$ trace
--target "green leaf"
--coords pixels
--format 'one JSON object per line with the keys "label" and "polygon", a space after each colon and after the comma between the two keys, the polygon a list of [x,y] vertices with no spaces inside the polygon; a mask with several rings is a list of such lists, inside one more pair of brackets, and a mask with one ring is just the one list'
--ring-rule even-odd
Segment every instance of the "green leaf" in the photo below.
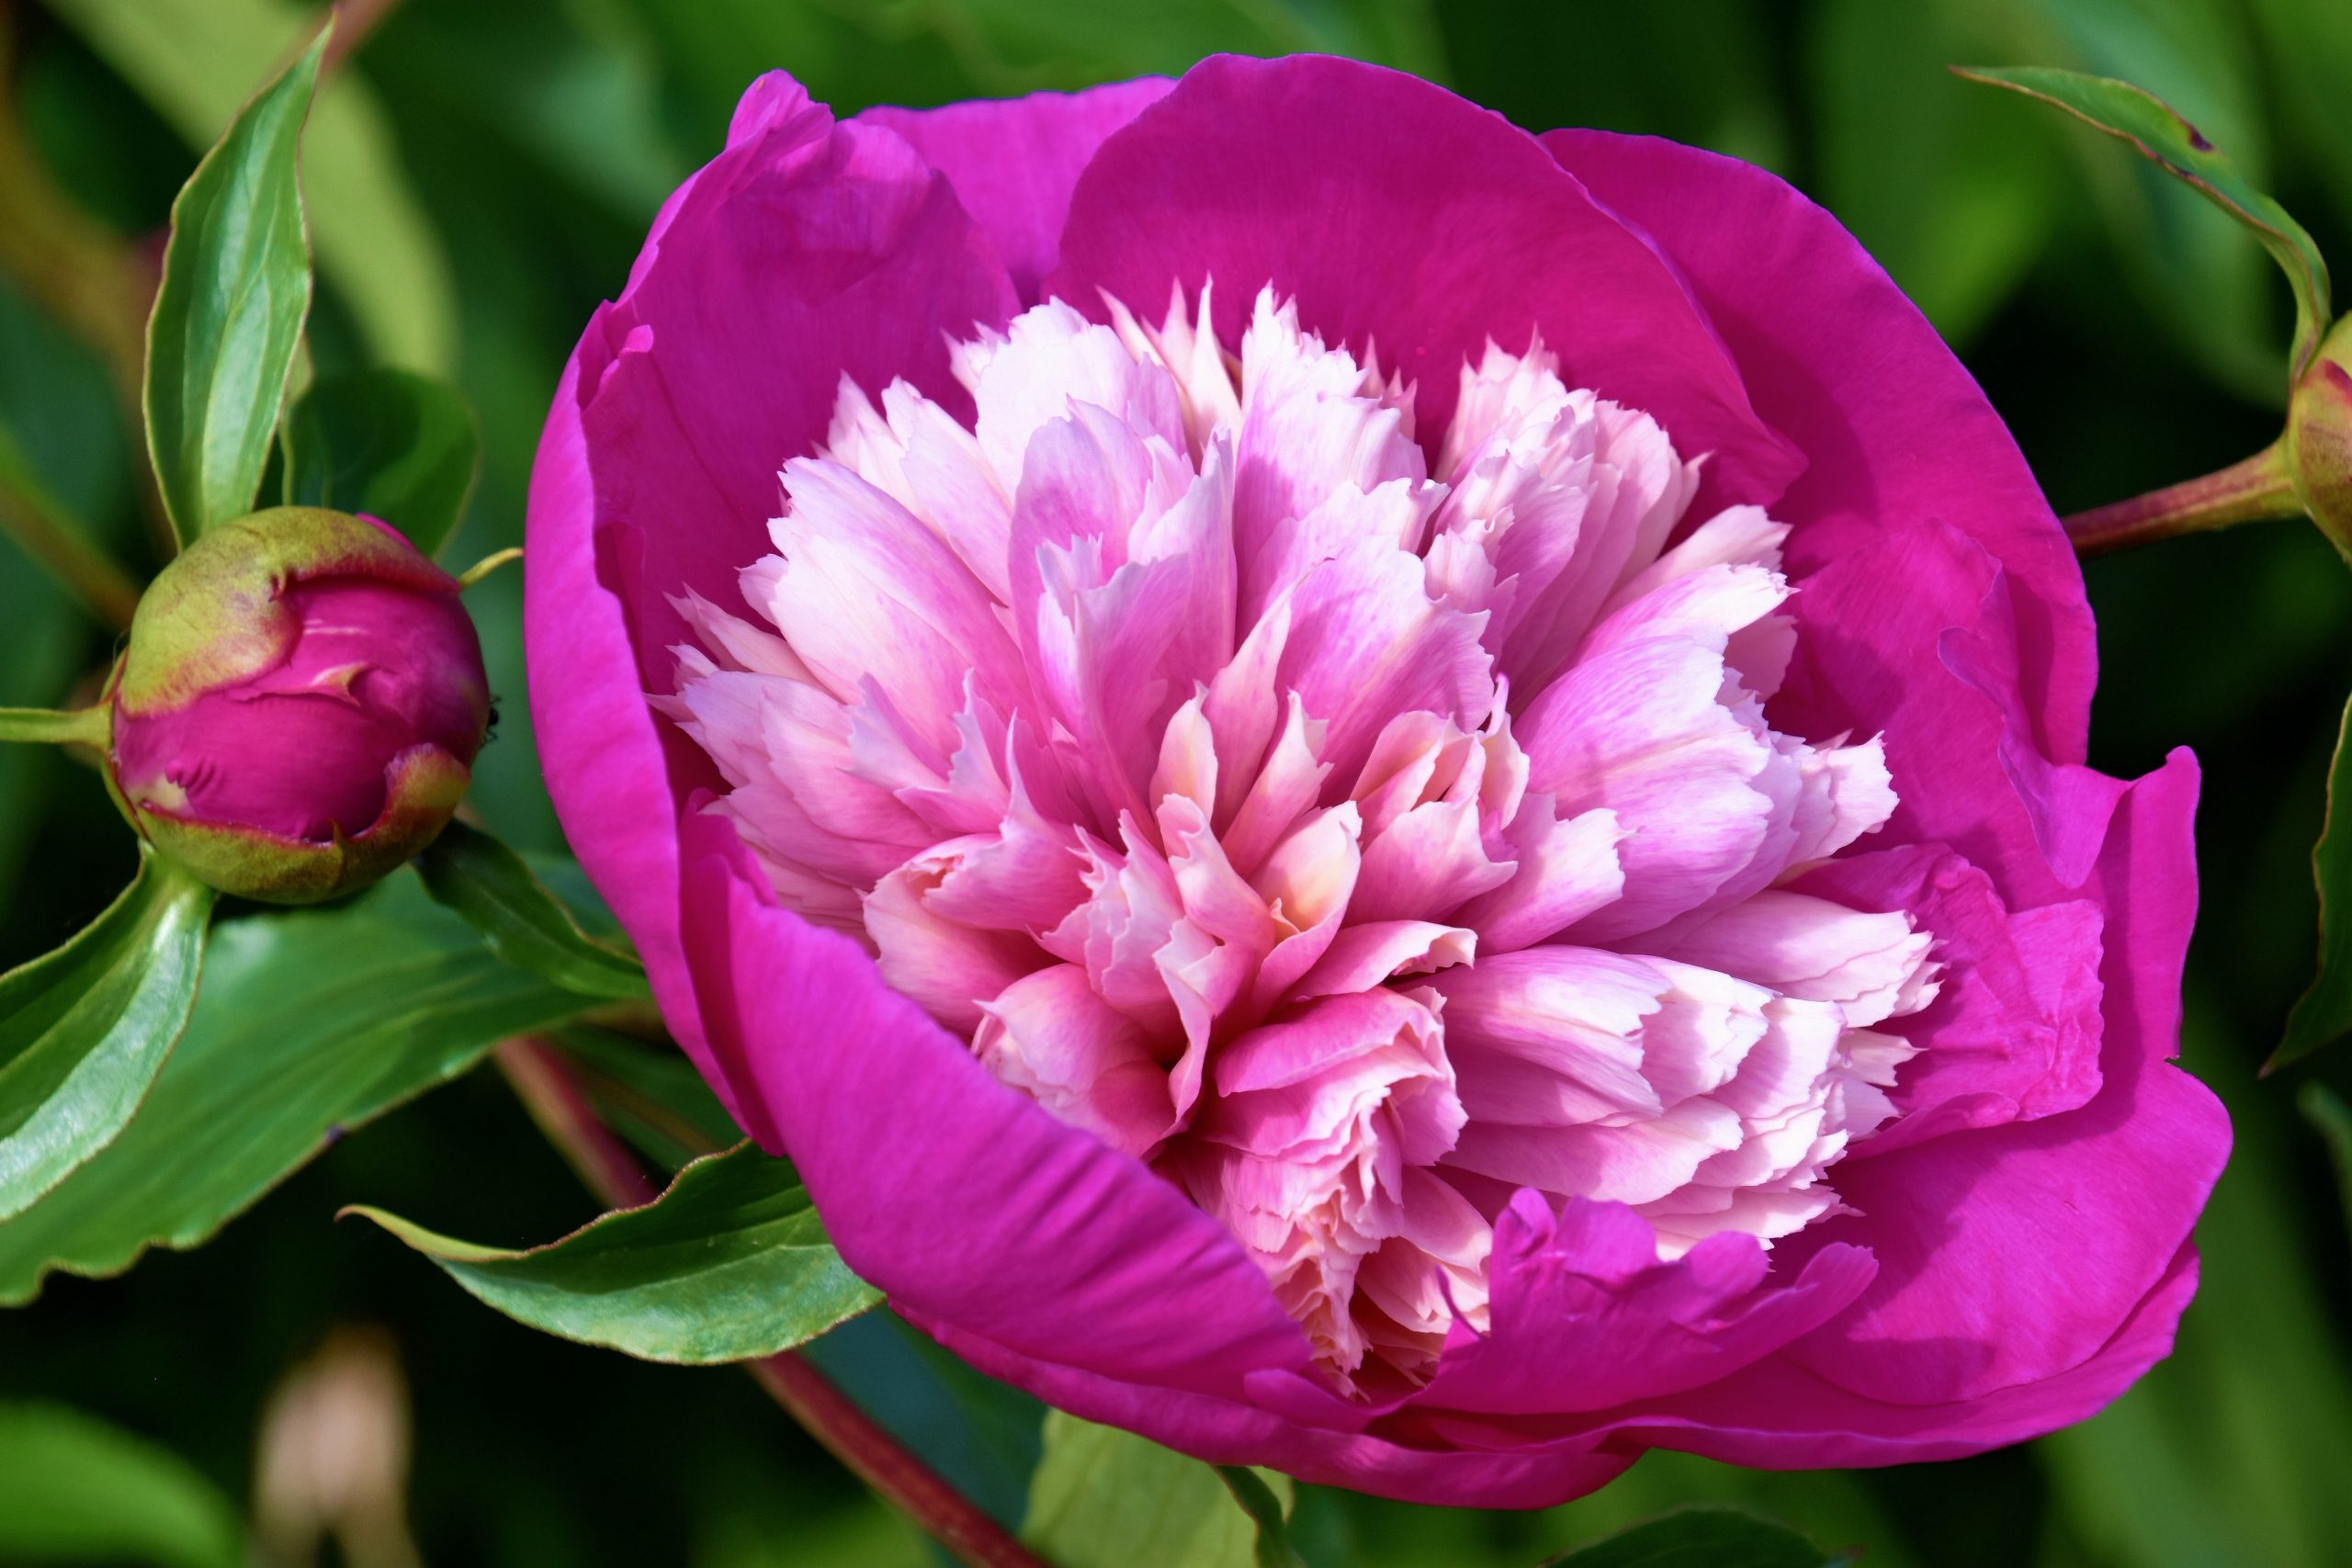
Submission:
{"label": "green leaf", "polygon": [[1548,1560],[1548,1568],[1829,1568],[1847,1560],[1826,1553],[1786,1527],[1737,1509],[1699,1506],[1672,1512]]}
{"label": "green leaf", "polygon": [[730,1147],[744,1136],[684,1054],[670,1041],[650,1042],[582,1023],[561,1030],[557,1037],[598,1118],[663,1168],[673,1173],[695,1158]]}
{"label": "green leaf", "polygon": [[2317,973],[2290,1012],[2284,1038],[2261,1070],[2266,1075],[2305,1058],[2352,1032],[2352,762],[2346,739],[2352,739],[2352,701],[2347,701],[2330,765],[2326,810],[2322,831],[2312,854],[2320,908]]}
{"label": "green leaf", "polygon": [[2191,186],[2252,231],[2288,276],[2296,302],[2297,322],[2290,362],[2290,381],[2301,376],[2332,321],[2329,278],[2325,265],[2311,235],[2278,203],[2245,179],[2194,125],[2154,95],[2124,82],[2048,67],[1954,68],[1959,75],[2048,102],[2132,146],[2168,173]]}
{"label": "green leaf", "polygon": [[166,1568],[235,1568],[246,1560],[242,1527],[232,1505],[207,1478],[177,1455],[78,1411],[50,1404],[0,1403],[0,1562],[149,1563]]}
{"label": "green leaf", "polygon": [[1303,1560],[1288,1540],[1287,1508],[1264,1472],[1244,1466],[1219,1465],[1214,1468],[1238,1504],[1251,1519],[1255,1531],[1254,1561],[1258,1568],[1306,1568]]}
{"label": "green leaf", "polygon": [[254,509],[311,295],[309,250],[300,198],[299,165],[301,135],[328,32],[323,28],[306,51],[243,109],[175,198],[161,283],[148,327],[144,397],[149,445],[166,513],[183,542]]}
{"label": "green leaf", "polygon": [[792,1166],[748,1144],[688,1164],[659,1199],[640,1208],[609,1213],[560,1241],[518,1252],[454,1240],[374,1208],[351,1208],[431,1258],[474,1297],[532,1328],[650,1360],[697,1365],[754,1359],[800,1345],[881,1301],[881,1294],[849,1272],[826,1238],[819,1218]]}
{"label": "green leaf", "polygon": [[[457,356],[457,311],[450,265],[424,209],[409,185],[390,118],[362,71],[342,70],[322,87],[304,141],[303,192],[321,268],[360,327],[376,358],[436,376],[453,372]],[[71,27],[193,147],[208,146],[234,111],[245,87],[294,54],[316,22],[319,8],[285,0],[47,0],[46,6]]]}
{"label": "green leaf", "polygon": [[580,995],[612,999],[649,999],[650,994],[642,967],[635,958],[586,936],[568,908],[535,877],[521,858],[488,833],[453,820],[414,864],[432,897],[466,919],[503,960]]}
{"label": "green leaf", "polygon": [[124,1129],[187,1024],[196,998],[212,891],[143,850],[135,881],[99,918],[63,946],[0,976],[0,1219],[21,1213],[108,1145]]}
{"label": "green leaf", "polygon": [[[1290,1482],[1271,1472],[1244,1472],[1262,1495],[1250,1498],[1217,1469],[1172,1451],[1136,1435],[1053,1411],[1046,1417],[1044,1456],[1033,1479],[1023,1541],[1059,1568],[1124,1568],[1145,1562],[1169,1568],[1251,1568],[1251,1564],[1288,1566],[1297,1561],[1279,1529]],[[1268,1504],[1274,1529],[1268,1533]]]}
{"label": "green leaf", "polygon": [[368,513],[395,526],[426,555],[435,555],[456,528],[472,489],[479,465],[480,441],[472,413],[457,391],[427,377],[399,369],[377,368],[327,378],[313,384],[290,411],[285,430],[285,502]]}
{"label": "green leaf", "polygon": [[342,906],[224,921],[213,931],[202,989],[187,1031],[130,1123],[113,1143],[23,1213],[0,1224],[0,1304],[29,1301],[52,1269],[92,1277],[119,1273],[151,1246],[193,1248],[345,1131],[469,1068],[500,1038],[550,1027],[582,1010],[582,999],[497,960],[463,921],[433,905],[414,883],[398,877]]}

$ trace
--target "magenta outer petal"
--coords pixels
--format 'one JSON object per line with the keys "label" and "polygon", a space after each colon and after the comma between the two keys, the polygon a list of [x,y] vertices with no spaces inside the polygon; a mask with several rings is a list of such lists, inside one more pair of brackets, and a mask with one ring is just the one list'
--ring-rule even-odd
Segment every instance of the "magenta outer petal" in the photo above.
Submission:
{"label": "magenta outer petal", "polygon": [[1422,433],[1441,432],[1457,397],[1460,370],[1491,339],[1518,353],[1539,329],[1569,381],[1652,412],[1685,452],[1713,452],[1710,490],[1727,499],[1765,502],[1781,493],[1803,461],[1751,409],[1739,372],[1667,264],[1510,122],[1423,80],[1379,67],[1314,55],[1266,61],[1224,56],[1205,60],[1104,145],[1078,183],[1048,293],[1099,314],[1099,289],[1156,319],[1177,282],[1191,289],[1213,280],[1217,331],[1234,343],[1262,283],[1295,297],[1304,325],[1358,349],[1373,342],[1384,367],[1418,380],[1417,413]]}
{"label": "magenta outer petal", "polygon": [[1800,627],[1798,664],[1774,710],[1777,723],[1806,735],[1884,729],[1903,802],[1889,839],[1945,838],[1994,874],[2015,908],[2049,901],[2064,886],[2045,870],[2024,863],[2015,807],[1996,815],[1999,843],[1982,841],[1987,803],[2013,793],[1999,767],[2001,714],[1941,664],[1936,640],[1943,629],[1974,627],[1997,577],[2006,573],[2018,644],[2013,669],[2028,747],[2062,765],[2083,761],[2096,668],[2095,636],[2077,563],[2013,439],[1975,383],[1917,310],[1836,220],[1775,176],[1746,164],[1656,139],[1561,130],[1542,141],[1602,203],[1648,233],[1674,264],[1736,358],[1758,412],[1805,453],[1808,467],[1771,510],[1793,527],[1787,548]]}
{"label": "magenta outer petal", "polygon": [[1589,1437],[1672,1448],[1762,1470],[1874,1466],[1957,1458],[2018,1442],[2086,1419],[2106,1407],[2172,1349],[2175,1328],[2197,1285],[2198,1261],[2194,1247],[2182,1247],[2157,1283],[2107,1343],[2083,1362],[2043,1381],[2020,1384],[1957,1404],[1892,1405],[1862,1398],[1777,1358],[1745,1374],[1668,1402],[1657,1412],[1617,1417]]}
{"label": "magenta outer petal", "polygon": [[1840,1192],[1860,1213],[1819,1224],[1782,1246],[1791,1259],[1839,1241],[1869,1246],[1880,1259],[1880,1276],[1849,1313],[1791,1348],[1787,1357],[1825,1381],[1894,1406],[1965,1401],[2064,1373],[2092,1357],[2171,1269],[2229,1152],[2229,1122],[2210,1090],[2169,1064],[2179,1025],[2178,976],[2195,906],[2190,826],[2198,774],[2185,750],[2130,788],[2098,869],[2109,910],[2103,965],[2108,1007],[2098,1094],[2079,1111],[1939,1139],[1840,1169]]}
{"label": "magenta outer petal", "polygon": [[1217,1223],[1147,1168],[996,1080],[967,1048],[884,981],[861,948],[779,908],[760,872],[723,819],[695,815],[684,822],[684,933],[705,1026],[720,1057],[747,1064],[751,1090],[770,1111],[844,1259],[918,1319],[945,1319],[1016,1352],[1050,1358],[1079,1374],[1109,1374],[1166,1389],[1234,1399],[1252,1371],[1305,1371],[1310,1358],[1304,1331],[1278,1307],[1261,1272]]}
{"label": "magenta outer petal", "polygon": [[1038,303],[1040,283],[1054,268],[1073,186],[1103,140],[1168,92],[1170,81],[1154,77],[1102,85],[1074,93],[1038,92],[1019,99],[969,101],[924,110],[881,105],[860,112],[856,118],[887,127],[906,140],[928,163],[946,175],[963,209],[992,241],[1024,305]]}
{"label": "magenta outer petal", "polygon": [[1014,308],[1012,287],[941,178],[892,132],[875,126],[839,126],[788,77],[773,72],[746,92],[724,151],[666,202],[621,297],[593,318],[558,389],[534,469],[528,509],[525,620],[533,717],[550,795],[582,863],[637,944],[672,1030],[747,1131],[773,1143],[774,1123],[705,1043],[679,944],[676,826],[684,797],[718,781],[697,747],[651,716],[644,694],[673,685],[670,647],[689,639],[668,598],[691,585],[722,605],[741,604],[735,573],[763,550],[782,463],[821,439],[843,373],[875,389],[903,374],[935,398],[955,396],[942,329],[953,322],[1001,323]]}
{"label": "magenta outer petal", "polygon": [[[1312,1427],[1269,1412],[1202,1396],[1072,1373],[1068,1368],[1008,1351],[989,1340],[917,1316],[920,1325],[975,1368],[1020,1386],[1083,1418],[1121,1426],[1214,1463],[1263,1463],[1311,1483],[1346,1486],[1408,1502],[1442,1506],[1529,1508],[1553,1506],[1596,1490],[1631,1466],[1639,1450],[1601,1451],[1595,1436],[1523,1442],[1504,1450],[1419,1448],[1366,1434]],[[1308,1404],[1321,1389],[1303,1388]]]}

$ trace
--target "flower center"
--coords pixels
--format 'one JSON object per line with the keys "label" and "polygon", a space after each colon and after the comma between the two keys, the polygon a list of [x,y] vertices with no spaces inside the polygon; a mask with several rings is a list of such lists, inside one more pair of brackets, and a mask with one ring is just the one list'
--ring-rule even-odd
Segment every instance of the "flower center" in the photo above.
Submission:
{"label": "flower center", "polygon": [[1747,506],[1683,527],[1698,475],[1651,418],[1566,387],[1541,344],[1466,366],[1448,427],[1417,443],[1411,390],[1299,329],[1295,310],[1261,293],[1234,355],[1216,337],[1207,292],[1154,329],[1114,304],[1107,327],[1052,301],[955,351],[978,415],[968,427],[900,381],[873,400],[845,383],[824,451],[786,464],[775,551],[741,575],[749,619],[691,597],[672,716],[710,753],[731,788],[719,802],[793,909],[861,937],[891,983],[962,1036],[999,1078],[1174,1180],[1257,1258],[1337,1386],[1369,1397],[1424,1380],[1456,1317],[1483,1327],[1491,1221],[1519,1187],[1633,1205],[1671,1258],[1720,1230],[1773,1239],[1838,1210],[1827,1168],[1894,1113],[1885,1092],[1912,1047],[1872,1026],[1924,1007],[1937,987],[1927,932],[1804,892],[1801,874],[1883,823],[1896,802],[1879,744],[1812,743],[1774,730],[1763,713],[1794,648],[1776,523]]}

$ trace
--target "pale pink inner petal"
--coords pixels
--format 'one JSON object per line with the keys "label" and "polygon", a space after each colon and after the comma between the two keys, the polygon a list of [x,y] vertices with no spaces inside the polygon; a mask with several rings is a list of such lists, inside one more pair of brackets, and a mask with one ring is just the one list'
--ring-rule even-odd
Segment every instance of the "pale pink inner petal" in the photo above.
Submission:
{"label": "pale pink inner petal", "polygon": [[1700,468],[1649,416],[1565,385],[1542,344],[1467,365],[1451,426],[1417,433],[1410,389],[1313,333],[1268,289],[1237,344],[1216,338],[1205,292],[1151,324],[1113,300],[1107,327],[1052,300],[954,353],[978,415],[967,427],[905,385],[842,389],[826,448],[784,461],[775,555],[743,564],[748,621],[691,596],[669,716],[712,756],[729,789],[718,801],[791,908],[862,937],[888,981],[963,1037],[997,1078],[1176,1182],[1257,1259],[1338,1391],[1377,1398],[1426,1382],[1456,1324],[1485,1328],[1492,1225],[1518,1190],[1630,1204],[1667,1259],[1726,1229],[1770,1241],[1839,1210],[1832,1167],[1892,1117],[1905,1021],[1937,993],[1932,932],[1782,886],[1883,825],[1897,799],[1879,742],[1781,733],[1766,713],[1795,649],[1777,523],[1753,506],[1686,518]]}

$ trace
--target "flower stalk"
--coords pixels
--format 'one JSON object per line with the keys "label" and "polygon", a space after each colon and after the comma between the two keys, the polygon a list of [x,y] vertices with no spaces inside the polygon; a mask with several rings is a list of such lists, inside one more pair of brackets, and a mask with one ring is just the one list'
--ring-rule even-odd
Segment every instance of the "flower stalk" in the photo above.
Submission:
{"label": "flower stalk", "polygon": [[31,708],[0,708],[0,741],[63,744],[78,743],[102,749],[107,744],[109,726],[108,709],[103,705],[74,710],[56,710]]}
{"label": "flower stalk", "polygon": [[[889,1435],[803,1356],[789,1351],[744,1364],[756,1382],[837,1460],[970,1568],[1046,1568],[1017,1540]],[[541,1131],[600,1201],[613,1207],[639,1206],[658,1195],[645,1172],[616,1135],[599,1121],[561,1055],[546,1041],[520,1036],[499,1046],[494,1056],[502,1073]]]}
{"label": "flower stalk", "polygon": [[2212,531],[2246,523],[2300,516],[2304,511],[2282,441],[2217,472],[2065,517],[2063,526],[2079,555],[2089,557],[2193,533]]}

